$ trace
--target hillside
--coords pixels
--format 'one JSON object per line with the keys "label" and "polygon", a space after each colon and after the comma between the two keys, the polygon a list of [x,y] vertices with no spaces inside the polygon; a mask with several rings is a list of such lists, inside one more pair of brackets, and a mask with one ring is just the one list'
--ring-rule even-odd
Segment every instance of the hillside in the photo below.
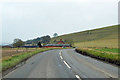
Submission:
{"label": "hillside", "polygon": [[51,43],[54,43],[54,41],[59,41],[57,40],[62,39],[66,41],[66,43],[69,43],[73,45],[73,46],[80,47],[105,47],[114,48],[118,48],[118,25],[114,25],[114,26],[105,27],[97,29],[90,30],[74,33],[68,34],[56,37],[51,39]]}

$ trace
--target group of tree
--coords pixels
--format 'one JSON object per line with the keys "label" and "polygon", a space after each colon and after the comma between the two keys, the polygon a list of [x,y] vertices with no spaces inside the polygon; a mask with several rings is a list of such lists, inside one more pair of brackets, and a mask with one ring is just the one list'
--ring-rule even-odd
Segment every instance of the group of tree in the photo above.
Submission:
{"label": "group of tree", "polygon": [[13,47],[20,47],[24,46],[25,42],[20,39],[16,38],[15,40],[14,38]]}
{"label": "group of tree", "polygon": [[37,45],[41,48],[42,47],[41,42],[37,42],[39,43]]}
{"label": "group of tree", "polygon": [[33,43],[38,44],[36,43],[41,42],[43,44],[48,44],[50,42],[51,38],[48,34],[47,36],[38,37],[34,39],[30,40],[27,40],[26,43]]}
{"label": "group of tree", "polygon": [[[51,38],[49,35],[45,35],[47,36],[37,37],[37,38],[25,41],[21,41],[23,40],[16,38],[15,40],[14,38],[13,47],[21,47],[25,45],[23,44],[29,43],[33,44],[32,43],[36,44],[40,47],[42,47],[41,43],[42,44],[48,44],[50,42]],[[54,33],[53,36],[56,37],[59,35],[56,33]]]}

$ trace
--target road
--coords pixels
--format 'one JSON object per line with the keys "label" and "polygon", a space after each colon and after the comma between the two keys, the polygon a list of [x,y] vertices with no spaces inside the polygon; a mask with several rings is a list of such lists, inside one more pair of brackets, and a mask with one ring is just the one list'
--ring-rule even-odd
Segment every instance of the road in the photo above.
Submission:
{"label": "road", "polygon": [[25,64],[21,66],[9,73],[3,78],[74,78],[78,79],[87,78],[118,78],[118,67],[114,66],[115,65],[108,64],[98,60],[85,56],[84,56],[80,54],[75,52],[74,49],[64,49],[62,50],[52,50],[40,53],[34,56],[27,60]]}

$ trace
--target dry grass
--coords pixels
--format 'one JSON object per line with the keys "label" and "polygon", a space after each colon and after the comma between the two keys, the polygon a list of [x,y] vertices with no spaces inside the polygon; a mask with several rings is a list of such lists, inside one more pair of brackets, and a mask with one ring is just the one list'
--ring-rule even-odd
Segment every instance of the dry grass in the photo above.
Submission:
{"label": "dry grass", "polygon": [[29,49],[23,48],[2,48],[2,60],[5,60],[13,56],[25,53],[26,52],[31,52],[37,49],[35,48],[27,48]]}
{"label": "dry grass", "polygon": [[95,51],[101,53],[110,54],[114,54],[112,55],[116,54],[114,55],[118,54],[120,49],[116,48],[79,48],[85,50],[90,50]]}
{"label": "dry grass", "polygon": [[108,39],[106,40],[98,40],[92,41],[82,42],[74,43],[74,46],[82,48],[92,47],[105,48],[103,47],[112,48],[118,48],[118,39]]}

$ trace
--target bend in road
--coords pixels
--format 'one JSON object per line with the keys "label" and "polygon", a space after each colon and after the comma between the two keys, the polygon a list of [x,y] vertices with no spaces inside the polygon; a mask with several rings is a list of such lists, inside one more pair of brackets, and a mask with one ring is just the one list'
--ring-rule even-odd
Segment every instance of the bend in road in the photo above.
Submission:
{"label": "bend in road", "polygon": [[98,60],[85,56],[82,55],[75,52],[74,49],[66,49],[62,50],[52,50],[44,52],[43,52],[32,57],[26,61],[26,64],[22,65],[24,66],[19,67],[5,76],[3,77],[6,78],[76,78],[80,79],[85,78],[118,78],[118,67],[114,66],[115,65],[108,64]]}

